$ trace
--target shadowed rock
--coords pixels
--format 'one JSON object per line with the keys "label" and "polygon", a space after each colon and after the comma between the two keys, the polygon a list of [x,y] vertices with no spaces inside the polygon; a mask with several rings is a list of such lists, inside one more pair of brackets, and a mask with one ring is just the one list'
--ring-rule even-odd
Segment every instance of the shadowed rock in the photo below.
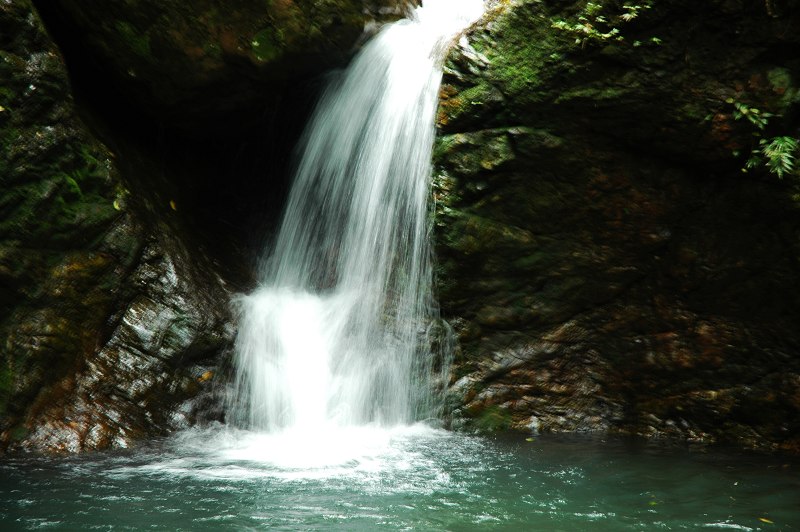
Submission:
{"label": "shadowed rock", "polygon": [[[648,3],[633,17],[617,2],[600,2],[605,23],[579,3],[521,1],[501,4],[451,52],[440,111],[440,136],[436,153],[437,238],[441,305],[459,334],[460,346],[453,391],[456,415],[478,424],[536,430],[617,432],[709,442],[732,442],[752,447],[797,449],[800,436],[800,339],[796,325],[800,316],[800,209],[793,199],[795,176],[781,180],[767,172],[762,161],[745,175],[741,170],[759,138],[798,134],[800,62],[788,51],[797,47],[800,12],[792,4],[775,2],[771,12],[764,5],[739,2]],[[737,112],[742,106],[770,116],[765,128]]]}

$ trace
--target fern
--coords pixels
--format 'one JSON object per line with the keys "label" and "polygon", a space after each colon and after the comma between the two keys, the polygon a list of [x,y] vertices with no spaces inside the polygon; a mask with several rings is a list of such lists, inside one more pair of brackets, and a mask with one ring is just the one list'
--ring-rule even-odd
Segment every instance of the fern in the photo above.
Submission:
{"label": "fern", "polygon": [[798,140],[794,138],[786,136],[779,136],[768,140],[763,138],[760,142],[761,152],[765,159],[765,164],[771,173],[775,174],[780,178],[793,172],[795,168],[796,153],[798,148]]}

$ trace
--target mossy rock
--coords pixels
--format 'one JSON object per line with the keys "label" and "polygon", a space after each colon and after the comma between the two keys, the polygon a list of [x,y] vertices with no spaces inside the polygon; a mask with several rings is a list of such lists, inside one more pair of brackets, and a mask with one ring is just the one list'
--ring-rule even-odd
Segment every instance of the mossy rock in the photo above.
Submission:
{"label": "mossy rock", "polygon": [[[282,83],[314,75],[347,57],[368,22],[382,16],[384,20],[399,16],[409,3],[403,0],[379,0],[367,3],[351,0],[234,1],[221,8],[218,2],[206,0],[190,4],[174,1],[135,0],[113,3],[60,0],[34,2],[70,62],[103,66],[104,77],[93,82],[114,86],[147,113],[181,117],[183,121],[199,122],[204,114],[239,105],[256,90],[269,91]],[[239,89],[225,92],[217,90],[222,83]]]}
{"label": "mossy rock", "polygon": [[470,425],[474,426],[478,431],[489,433],[502,431],[511,428],[513,420],[511,415],[499,406],[493,405],[485,408],[478,413],[477,416],[470,420]]}
{"label": "mossy rock", "polygon": [[[797,389],[800,304],[797,257],[800,250],[800,207],[792,201],[793,184],[762,171],[743,174],[741,153],[753,147],[754,127],[734,116],[735,101],[771,114],[767,135],[795,135],[800,126],[796,88],[800,62],[779,52],[800,46],[800,37],[783,31],[787,25],[800,23],[799,7],[782,2],[771,14],[764,4],[720,1],[664,3],[648,2],[628,21],[621,17],[632,5],[609,1],[521,0],[495,3],[496,7],[461,39],[446,61],[435,161],[437,282],[443,316],[453,322],[461,344],[454,373],[469,386],[458,391],[473,417],[486,416],[485,424],[527,429],[534,419],[541,430],[589,430],[723,442],[773,449],[798,441]],[[760,416],[735,404],[768,405],[775,415]],[[740,391],[753,384],[764,401],[745,400]],[[483,406],[474,396],[491,395],[502,411]],[[732,392],[716,395],[706,393],[721,388]]]}
{"label": "mossy rock", "polygon": [[[217,353],[228,340],[220,322],[210,323],[207,318],[222,319],[217,311],[199,310],[201,299],[216,289],[215,304],[226,297],[213,280],[199,284],[203,289],[181,292],[183,274],[167,254],[182,258],[180,246],[154,242],[152,227],[143,222],[141,204],[127,192],[116,169],[114,154],[93,137],[76,113],[64,64],[28,1],[0,3],[0,75],[4,81],[0,94],[0,239],[0,449],[57,452],[97,449],[129,442],[131,438],[165,433],[174,405],[191,393],[208,391],[202,386],[184,393],[179,385],[192,372],[186,367]],[[153,346],[134,334],[123,335],[120,328],[136,323],[137,315],[128,316],[133,300],[144,292],[151,323],[136,325],[132,332],[163,326],[152,334],[163,339],[164,353],[151,353]],[[162,301],[180,301],[181,309],[161,309]],[[134,22],[116,29],[133,39]],[[146,56],[149,44],[140,39],[136,53]],[[126,344],[107,345],[124,336]],[[144,252],[148,245],[158,251]]]}

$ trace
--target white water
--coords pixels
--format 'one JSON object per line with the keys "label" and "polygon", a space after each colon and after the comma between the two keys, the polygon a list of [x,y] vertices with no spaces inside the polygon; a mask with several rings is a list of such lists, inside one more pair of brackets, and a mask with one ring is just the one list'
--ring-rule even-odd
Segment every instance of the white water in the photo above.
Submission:
{"label": "white water", "polygon": [[[427,0],[409,19],[387,26],[365,46],[341,78],[326,90],[306,131],[302,155],[275,244],[262,269],[260,288],[238,301],[241,316],[236,345],[235,422],[248,429],[297,436],[283,442],[289,447],[321,437],[341,440],[342,449],[364,435],[353,428],[402,425],[434,414],[433,383],[437,366],[446,372],[446,365],[434,360],[426,330],[434,318],[428,233],[430,161],[441,72],[440,63],[451,38],[483,12],[483,0]],[[312,455],[307,449],[293,455]]]}

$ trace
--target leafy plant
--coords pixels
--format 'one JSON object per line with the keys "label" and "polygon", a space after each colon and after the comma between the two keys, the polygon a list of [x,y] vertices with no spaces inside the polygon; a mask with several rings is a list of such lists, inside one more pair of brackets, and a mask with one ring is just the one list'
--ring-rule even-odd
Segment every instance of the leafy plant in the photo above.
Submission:
{"label": "leafy plant", "polygon": [[767,125],[769,120],[773,115],[767,112],[761,112],[758,108],[752,107],[742,102],[737,101],[732,98],[728,98],[726,102],[733,105],[734,107],[733,115],[735,120],[745,119],[748,121],[759,130],[764,130]]}
{"label": "leafy plant", "polygon": [[[775,115],[768,112],[763,112],[757,108],[728,97],[726,103],[733,105],[733,116],[735,120],[746,120],[756,129],[753,133],[754,138],[758,140],[758,145],[751,150],[750,155],[742,170],[746,172],[751,169],[766,167],[768,171],[782,179],[786,175],[796,173],[797,168],[795,164],[800,143],[796,138],[784,135],[767,138],[763,137],[763,132],[769,123],[769,119]],[[734,152],[735,156],[739,152]]]}
{"label": "leafy plant", "polygon": [[765,160],[765,163],[770,172],[776,174],[779,178],[783,178],[787,174],[791,174],[795,169],[795,162],[799,144],[797,139],[787,136],[779,136],[769,140],[765,139],[761,139],[759,143],[759,149]]}
{"label": "leafy plant", "polygon": [[[642,12],[652,7],[652,0],[648,0],[639,4],[625,3],[617,13],[608,13],[604,3],[588,1],[573,20],[556,19],[550,24],[554,28],[574,35],[576,44],[583,46],[590,42],[622,42],[626,40],[621,34],[620,26],[632,21],[640,16]],[[660,44],[661,40],[656,37],[653,37],[647,41],[653,44]],[[632,44],[636,47],[643,45],[642,41],[638,40]]]}

